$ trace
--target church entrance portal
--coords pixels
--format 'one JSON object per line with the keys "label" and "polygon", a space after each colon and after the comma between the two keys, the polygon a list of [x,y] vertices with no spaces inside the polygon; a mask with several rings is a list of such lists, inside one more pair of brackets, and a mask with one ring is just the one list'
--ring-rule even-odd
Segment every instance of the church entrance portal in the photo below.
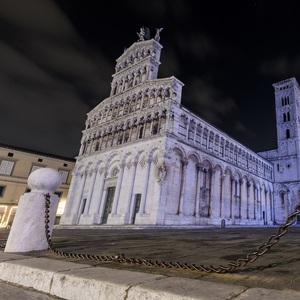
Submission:
{"label": "church entrance portal", "polygon": [[135,203],[132,221],[132,224],[136,224],[135,223],[136,214],[139,212],[141,199],[141,194],[136,194],[135,197]]}
{"label": "church entrance portal", "polygon": [[103,213],[102,224],[106,224],[107,223],[108,215],[110,214],[114,197],[115,191],[115,187],[109,187],[107,190],[107,194],[106,199],[104,211]]}

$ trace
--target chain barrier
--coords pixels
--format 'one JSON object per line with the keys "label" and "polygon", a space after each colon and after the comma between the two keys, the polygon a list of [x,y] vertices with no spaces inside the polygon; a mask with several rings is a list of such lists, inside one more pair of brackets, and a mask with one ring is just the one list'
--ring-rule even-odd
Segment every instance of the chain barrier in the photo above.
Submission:
{"label": "chain barrier", "polygon": [[4,244],[0,244],[0,248],[5,248],[6,244],[5,242]]}
{"label": "chain barrier", "polygon": [[50,195],[46,193],[45,198],[45,232],[49,248],[52,252],[59,256],[76,259],[82,259],[96,261],[114,262],[149,266],[163,268],[175,268],[179,269],[203,271],[207,273],[224,273],[229,272],[253,262],[257,259],[265,254],[269,251],[271,247],[278,243],[281,237],[287,233],[288,227],[295,223],[296,217],[300,212],[300,203],[296,205],[294,212],[287,217],[285,224],[280,225],[275,234],[273,234],[253,252],[249,253],[243,258],[236,259],[236,262],[231,262],[226,266],[220,265],[216,267],[212,266],[207,266],[175,262],[162,262],[136,258],[127,258],[124,254],[110,255],[95,255],[91,254],[69,253],[57,250],[53,245],[51,238],[49,229]]}

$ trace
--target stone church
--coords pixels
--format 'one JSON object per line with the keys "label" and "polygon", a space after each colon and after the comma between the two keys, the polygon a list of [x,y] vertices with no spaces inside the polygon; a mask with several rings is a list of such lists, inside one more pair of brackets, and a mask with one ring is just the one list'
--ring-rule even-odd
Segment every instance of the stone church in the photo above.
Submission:
{"label": "stone church", "polygon": [[138,41],[134,43],[117,59],[109,96],[87,114],[86,126],[83,134],[64,213],[61,219],[60,225],[98,225],[102,224],[117,225],[129,224],[150,225],[220,225],[222,221],[232,225],[266,225],[282,222],[299,200],[300,182],[299,156],[300,146],[300,135],[299,86],[294,78],[274,84],[276,105],[278,140],[278,149],[259,153],[255,153],[196,115],[181,105],[181,93],[184,84],[175,77],[157,78],[162,47],[159,41],[159,28],[152,40],[145,29],[141,28]]}

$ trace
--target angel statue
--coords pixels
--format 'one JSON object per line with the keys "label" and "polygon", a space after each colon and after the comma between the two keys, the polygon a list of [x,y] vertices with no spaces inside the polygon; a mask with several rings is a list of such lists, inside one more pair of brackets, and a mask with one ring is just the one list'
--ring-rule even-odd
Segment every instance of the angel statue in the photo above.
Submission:
{"label": "angel statue", "polygon": [[164,29],[162,28],[156,28],[156,33],[154,38],[158,43],[160,40],[160,32]]}
{"label": "angel statue", "polygon": [[140,28],[140,32],[136,34],[139,36],[139,40],[137,41],[142,41],[151,39],[150,38],[150,31],[148,27],[143,26],[143,27]]}

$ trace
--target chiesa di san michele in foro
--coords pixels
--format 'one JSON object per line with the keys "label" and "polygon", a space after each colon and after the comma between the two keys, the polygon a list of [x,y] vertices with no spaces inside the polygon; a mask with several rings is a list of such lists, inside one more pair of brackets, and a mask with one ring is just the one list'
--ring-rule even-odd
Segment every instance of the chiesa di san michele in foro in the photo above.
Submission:
{"label": "chiesa di san michele in foro", "polygon": [[157,225],[220,225],[222,220],[231,225],[264,225],[282,223],[300,200],[300,89],[294,77],[274,84],[275,94],[278,149],[257,153],[244,146],[181,105],[181,93],[184,84],[175,77],[157,78],[162,46],[159,42],[161,29],[157,29],[155,37],[151,39],[148,28],[142,27],[139,36],[139,40],[133,44],[117,59],[109,96],[87,114],[86,126],[84,130],[64,213],[60,221],[61,225],[84,225],[88,226],[105,224],[116,225],[130,224]]}

